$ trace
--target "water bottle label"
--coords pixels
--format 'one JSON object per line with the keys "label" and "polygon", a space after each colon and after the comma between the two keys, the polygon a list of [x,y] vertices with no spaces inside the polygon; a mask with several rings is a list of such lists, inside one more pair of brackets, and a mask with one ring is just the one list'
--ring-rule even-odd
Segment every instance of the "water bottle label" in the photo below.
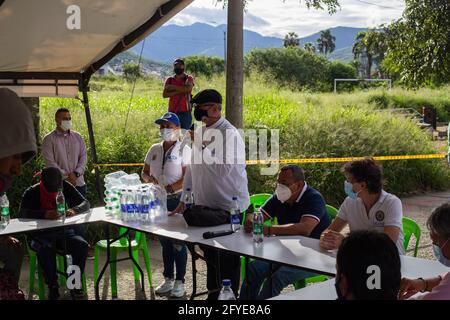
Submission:
{"label": "water bottle label", "polygon": [[253,234],[258,234],[256,235],[263,234],[263,225],[260,223],[254,223],[253,226]]}
{"label": "water bottle label", "polygon": [[185,206],[186,209],[190,209],[192,206],[192,204],[190,203],[186,203]]}
{"label": "water bottle label", "polygon": [[240,219],[239,215],[235,214],[231,215],[231,220],[232,224],[240,224]]}
{"label": "water bottle label", "polygon": [[127,208],[125,204],[121,204],[120,208],[122,212],[127,212]]}
{"label": "water bottle label", "polygon": [[65,211],[65,205],[64,203],[61,203],[57,204],[57,211],[59,215],[64,215]]}
{"label": "water bottle label", "polygon": [[135,205],[133,204],[128,204],[126,205],[127,213],[134,213],[135,211]]}
{"label": "water bottle label", "polygon": [[149,212],[150,206],[147,204],[143,204],[145,205],[141,205],[141,210],[140,212],[144,214],[148,214]]}
{"label": "water bottle label", "polygon": [[8,216],[9,214],[9,207],[2,207],[1,211],[1,215],[4,216]]}

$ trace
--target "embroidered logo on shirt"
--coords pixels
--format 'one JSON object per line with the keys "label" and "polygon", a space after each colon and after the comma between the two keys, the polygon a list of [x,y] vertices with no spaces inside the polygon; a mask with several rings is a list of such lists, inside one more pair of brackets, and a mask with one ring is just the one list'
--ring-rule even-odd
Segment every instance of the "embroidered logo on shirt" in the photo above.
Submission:
{"label": "embroidered logo on shirt", "polygon": [[385,215],[383,211],[380,210],[375,213],[375,217],[378,222],[384,221],[385,217]]}

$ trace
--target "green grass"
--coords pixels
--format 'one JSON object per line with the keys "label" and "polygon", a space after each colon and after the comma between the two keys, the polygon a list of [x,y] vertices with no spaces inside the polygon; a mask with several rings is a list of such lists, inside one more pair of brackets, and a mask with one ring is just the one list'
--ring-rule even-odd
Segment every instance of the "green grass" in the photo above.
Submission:
{"label": "green grass", "polygon": [[[338,94],[326,93],[296,92],[264,84],[254,78],[246,80],[244,91],[244,122],[246,128],[280,129],[280,158],[336,157],[435,153],[435,144],[412,122],[400,116],[389,113],[373,112],[381,107],[374,97],[386,96],[391,101],[402,101],[403,106],[413,102],[418,105],[423,101],[431,101],[436,105],[447,106],[449,88],[419,90],[414,92],[398,89],[387,91],[380,89]],[[132,105],[128,108],[132,84],[121,79],[92,79],[91,85],[90,102],[98,155],[100,163],[129,163],[142,162],[150,145],[159,141],[158,128],[153,122],[167,110],[167,100],[161,96],[164,81],[155,79],[140,79],[137,84]],[[449,173],[444,160],[406,160],[383,162],[386,180],[386,189],[399,195],[420,190],[449,188]],[[338,205],[344,199],[343,177],[340,171],[342,163],[304,164],[308,183],[323,193],[328,203]],[[89,146],[84,110],[80,102],[74,99],[42,98],[40,112],[41,126],[40,131],[42,136],[54,128],[54,113],[57,108],[64,106],[71,109],[74,129],[80,132]],[[249,192],[273,192],[275,185],[275,176],[260,176],[259,166],[248,166]],[[223,76],[211,79],[196,79],[195,91],[212,87],[225,94],[225,82]],[[13,202],[17,205],[24,188],[31,183],[30,174],[36,169],[29,167],[15,189]],[[94,177],[90,161],[86,177],[90,193],[90,199],[94,204],[98,204],[94,189]],[[102,174],[123,168],[104,168]],[[142,168],[124,168],[129,172],[137,172]],[[35,167],[42,166],[39,158]]]}

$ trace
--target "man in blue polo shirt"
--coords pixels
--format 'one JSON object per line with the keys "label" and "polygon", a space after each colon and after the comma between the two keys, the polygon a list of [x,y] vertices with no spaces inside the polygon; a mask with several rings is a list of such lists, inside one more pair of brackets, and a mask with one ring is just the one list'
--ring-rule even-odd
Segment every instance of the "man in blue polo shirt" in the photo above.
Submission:
{"label": "man in blue polo shirt", "polygon": [[[264,226],[264,235],[300,235],[319,239],[321,234],[330,224],[331,220],[327,213],[325,200],[321,194],[305,182],[303,169],[296,165],[287,165],[280,170],[275,193],[261,208],[266,220],[277,217],[278,225]],[[294,268],[272,264],[275,271],[272,275],[272,286],[269,279],[270,263],[256,260],[251,263],[247,271],[249,286],[243,283],[240,294],[241,299],[266,299],[278,295],[285,287],[298,281],[316,275],[313,273]],[[252,218],[249,214],[245,222],[245,232],[252,232]]]}

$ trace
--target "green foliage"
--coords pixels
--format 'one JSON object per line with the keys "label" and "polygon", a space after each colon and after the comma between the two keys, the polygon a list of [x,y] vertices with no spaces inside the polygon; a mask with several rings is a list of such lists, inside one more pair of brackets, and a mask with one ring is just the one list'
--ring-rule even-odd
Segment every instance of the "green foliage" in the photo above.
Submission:
{"label": "green foliage", "polygon": [[122,65],[123,71],[123,72],[126,79],[133,79],[137,78],[141,76],[139,64],[126,63]]}
{"label": "green foliage", "polygon": [[364,57],[365,63],[366,77],[370,79],[372,75],[372,67],[375,62],[378,66],[384,58],[387,49],[386,46],[386,40],[384,31],[373,30],[369,29],[368,31],[359,32],[356,38],[356,41],[353,46],[352,50],[355,59],[360,59],[358,58]]}
{"label": "green foliage", "polygon": [[185,63],[187,72],[197,77],[203,76],[209,79],[214,75],[219,75],[224,73],[225,67],[224,59],[219,57],[199,56],[189,56],[184,59]]}
{"label": "green foliage", "polygon": [[400,82],[410,87],[417,88],[424,85],[441,85],[450,82],[450,1],[446,0],[405,0],[406,7],[402,18],[391,24],[387,29],[388,52],[384,61],[383,65],[389,72],[398,77]]}
{"label": "green foliage", "polygon": [[[334,83],[334,79],[352,79],[356,78],[357,74],[356,69],[352,65],[343,63],[339,61],[334,61],[329,64],[329,83]],[[358,83],[350,82],[346,82],[344,83],[338,83],[339,91],[347,90],[347,91],[352,89],[356,87]]]}

